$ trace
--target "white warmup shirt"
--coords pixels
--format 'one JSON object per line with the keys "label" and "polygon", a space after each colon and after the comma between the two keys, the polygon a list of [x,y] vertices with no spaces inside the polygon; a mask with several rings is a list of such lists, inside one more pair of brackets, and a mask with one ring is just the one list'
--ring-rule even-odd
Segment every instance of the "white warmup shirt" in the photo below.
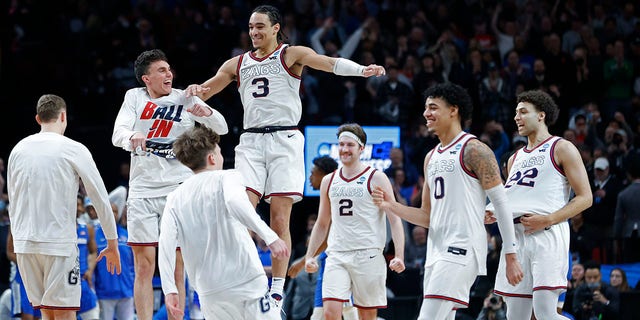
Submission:
{"label": "white warmup shirt", "polygon": [[101,222],[107,239],[117,239],[115,222],[104,184],[94,161],[88,149],[82,144],[62,135],[51,132],[41,132],[22,139],[12,150],[8,160],[7,177],[8,194],[10,205],[9,212],[14,243],[15,252],[63,256],[70,256],[76,249],[77,238],[76,225],[77,195],[81,178]]}
{"label": "white warmup shirt", "polygon": [[376,248],[383,249],[386,242],[386,214],[374,204],[371,195],[372,187],[371,182],[375,169],[367,167],[364,171],[351,179],[347,179],[342,176],[342,169],[334,171],[329,183],[328,194],[331,204],[331,215],[332,223],[329,231],[327,252],[338,251],[346,251]]}
{"label": "white warmup shirt", "polygon": [[[130,139],[136,131],[147,134],[147,140],[166,143],[171,143],[182,133],[194,127],[196,121],[222,135],[228,132],[227,124],[223,116],[214,109],[212,115],[208,117],[196,117],[185,111],[195,104],[206,105],[199,97],[186,97],[184,91],[179,89],[173,89],[169,95],[155,99],[151,99],[147,92],[146,88],[134,88],[127,91],[122,105],[115,121],[112,142],[114,146],[122,148],[127,151],[131,151]],[[168,159],[153,155],[147,156],[132,156],[130,173],[129,198],[149,198],[166,196],[170,192],[180,183],[193,174],[191,170],[182,164],[176,159]]]}
{"label": "white warmup shirt", "polygon": [[[175,259],[175,249],[180,242],[185,267],[188,277],[199,295],[207,296],[224,301],[233,301],[259,298],[267,292],[267,280],[265,272],[259,259],[256,247],[248,232],[247,228],[256,232],[269,245],[278,239],[276,233],[270,229],[255,211],[248,198],[240,173],[235,170],[217,170],[198,173],[189,178],[168,196],[161,224],[159,244],[159,265],[163,290],[165,294],[178,292],[174,281]],[[265,286],[255,285],[261,281]]]}
{"label": "white warmup shirt", "polygon": [[280,44],[272,54],[258,59],[253,52],[247,52],[240,56],[237,67],[238,73],[238,89],[244,109],[243,125],[245,129],[269,126],[295,126],[300,122],[302,107],[300,96],[300,88],[301,78],[290,71],[284,60],[284,54],[288,45]]}
{"label": "white warmup shirt", "polygon": [[468,257],[473,253],[477,262],[479,275],[486,274],[487,241],[484,221],[486,194],[479,181],[463,164],[463,151],[469,139],[476,139],[473,135],[462,132],[447,146],[438,145],[431,154],[427,167],[427,180],[430,191],[431,211],[427,245],[426,267],[440,260],[445,260],[458,263],[468,262]]}

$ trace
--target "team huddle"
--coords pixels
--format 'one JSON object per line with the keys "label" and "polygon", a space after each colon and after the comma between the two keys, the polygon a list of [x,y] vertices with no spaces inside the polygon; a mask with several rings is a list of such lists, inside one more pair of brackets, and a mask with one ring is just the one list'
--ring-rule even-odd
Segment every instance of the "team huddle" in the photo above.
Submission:
{"label": "team huddle", "polygon": [[[297,127],[303,111],[299,91],[304,66],[342,76],[359,77],[383,76],[386,69],[377,65],[362,66],[350,60],[322,55],[307,47],[284,45],[280,30],[281,16],[276,8],[266,5],[255,8],[249,20],[249,33],[254,50],[228,59],[210,79],[182,90],[172,87],[173,74],[165,53],[157,49],[140,53],[133,67],[141,87],[128,90],[116,118],[112,138],[113,145],[132,154],[127,203],[128,244],[133,252],[135,314],[139,320],[153,319],[153,276],[157,261],[169,319],[184,318],[186,278],[197,293],[205,319],[280,319],[291,248],[290,217],[293,204],[301,200],[305,180],[304,137]],[[322,307],[314,319],[342,319],[345,302],[354,305],[361,320],[376,320],[377,309],[387,307],[386,282],[387,268],[398,273],[405,271],[403,220],[429,229],[423,284],[424,297],[418,319],[455,319],[456,309],[469,307],[469,292],[477,276],[486,274],[486,224],[497,222],[503,242],[494,292],[505,299],[508,319],[565,319],[555,311],[558,299],[567,286],[569,239],[567,220],[590,206],[592,199],[586,171],[574,144],[550,134],[548,128],[557,119],[558,107],[549,95],[540,91],[525,91],[518,96],[514,119],[520,135],[527,138],[527,144],[509,157],[507,179],[503,182],[493,150],[462,128],[471,117],[473,105],[465,88],[449,83],[435,85],[425,92],[424,116],[427,127],[441,142],[424,157],[424,182],[421,208],[397,203],[389,177],[360,161],[368,136],[358,123],[341,124],[336,133],[341,166],[319,178],[320,204],[303,263],[310,274],[322,267]],[[75,319],[80,306],[81,284],[72,277],[80,274],[78,242],[76,219],[77,193],[82,182],[95,208],[107,246],[95,258],[112,274],[121,272],[116,225],[106,189],[87,147],[64,136],[68,118],[67,105],[61,97],[48,94],[38,99],[36,119],[42,130],[20,141],[10,153],[7,179],[12,239],[17,262],[30,304],[41,311],[43,319]],[[235,169],[224,170],[219,137],[229,132],[225,117],[205,102],[235,81],[244,108],[243,131],[235,151]],[[255,232],[269,247],[273,256],[272,277],[268,280],[248,230]],[[254,210],[262,199],[270,204],[270,226]],[[387,262],[384,252],[389,224],[395,255]]]}

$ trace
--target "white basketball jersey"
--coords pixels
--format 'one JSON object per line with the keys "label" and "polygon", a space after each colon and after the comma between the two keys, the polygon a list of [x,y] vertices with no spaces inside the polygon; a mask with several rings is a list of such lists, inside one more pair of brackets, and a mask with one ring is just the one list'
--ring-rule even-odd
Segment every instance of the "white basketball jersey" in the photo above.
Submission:
{"label": "white basketball jersey", "polygon": [[343,178],[342,169],[334,171],[329,182],[328,194],[331,204],[331,212],[332,224],[329,232],[327,252],[336,251],[345,251],[375,248],[383,249],[386,241],[386,214],[374,204],[371,195],[372,188],[371,179],[376,170],[368,166],[362,173],[350,179]]}
{"label": "white basketball jersey", "polygon": [[243,125],[245,129],[269,126],[296,126],[300,120],[302,107],[299,91],[301,80],[300,76],[293,74],[286,65],[284,58],[284,54],[288,45],[280,44],[273,53],[258,59],[253,52],[247,52],[240,56],[237,67],[238,81],[238,89],[244,109]]}
{"label": "white basketball jersey", "polygon": [[517,150],[509,174],[509,178],[505,184],[505,188],[514,217],[527,213],[543,214],[547,215],[556,211],[565,206],[569,200],[571,187],[561,168],[557,165],[553,156],[556,144],[562,138],[552,136],[531,150],[525,147]]}
{"label": "white basketball jersey", "polygon": [[485,226],[483,221],[486,201],[486,194],[477,178],[463,163],[463,152],[467,142],[477,137],[462,131],[448,147],[439,144],[431,153],[427,166],[427,179],[430,190],[430,195],[431,208],[426,265],[429,266],[438,261],[443,260],[458,262],[466,260],[470,255],[474,254],[478,267],[478,275],[486,274],[486,259],[487,251]]}

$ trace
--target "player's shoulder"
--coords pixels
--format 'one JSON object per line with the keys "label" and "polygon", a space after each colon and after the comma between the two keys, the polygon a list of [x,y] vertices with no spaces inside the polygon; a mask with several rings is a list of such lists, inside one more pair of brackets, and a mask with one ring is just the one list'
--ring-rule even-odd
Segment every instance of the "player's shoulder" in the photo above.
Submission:
{"label": "player's shoulder", "polygon": [[135,87],[127,90],[125,94],[125,99],[128,98],[134,98],[138,97],[142,95],[146,95],[147,93],[146,88],[144,87]]}
{"label": "player's shoulder", "polygon": [[581,159],[579,151],[577,147],[571,142],[563,138],[558,138],[553,149],[553,156],[556,161],[561,164],[567,161],[574,161],[576,164],[581,163]]}
{"label": "player's shoulder", "polygon": [[474,137],[470,137],[464,145],[463,149],[465,157],[470,156],[481,156],[490,154],[493,155],[491,148],[485,143],[473,136]]}
{"label": "player's shoulder", "polygon": [[300,45],[287,45],[281,49],[289,56],[293,55],[296,56],[300,56],[308,54],[315,53],[316,52],[312,49],[306,46]]}

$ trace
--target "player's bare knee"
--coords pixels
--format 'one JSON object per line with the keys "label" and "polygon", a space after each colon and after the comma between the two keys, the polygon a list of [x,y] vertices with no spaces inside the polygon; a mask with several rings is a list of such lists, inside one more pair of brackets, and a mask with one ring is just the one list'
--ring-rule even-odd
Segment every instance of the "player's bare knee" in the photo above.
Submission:
{"label": "player's bare knee", "polygon": [[155,261],[150,261],[147,259],[141,258],[143,259],[136,259],[134,265],[136,278],[151,278],[153,275],[155,271]]}

